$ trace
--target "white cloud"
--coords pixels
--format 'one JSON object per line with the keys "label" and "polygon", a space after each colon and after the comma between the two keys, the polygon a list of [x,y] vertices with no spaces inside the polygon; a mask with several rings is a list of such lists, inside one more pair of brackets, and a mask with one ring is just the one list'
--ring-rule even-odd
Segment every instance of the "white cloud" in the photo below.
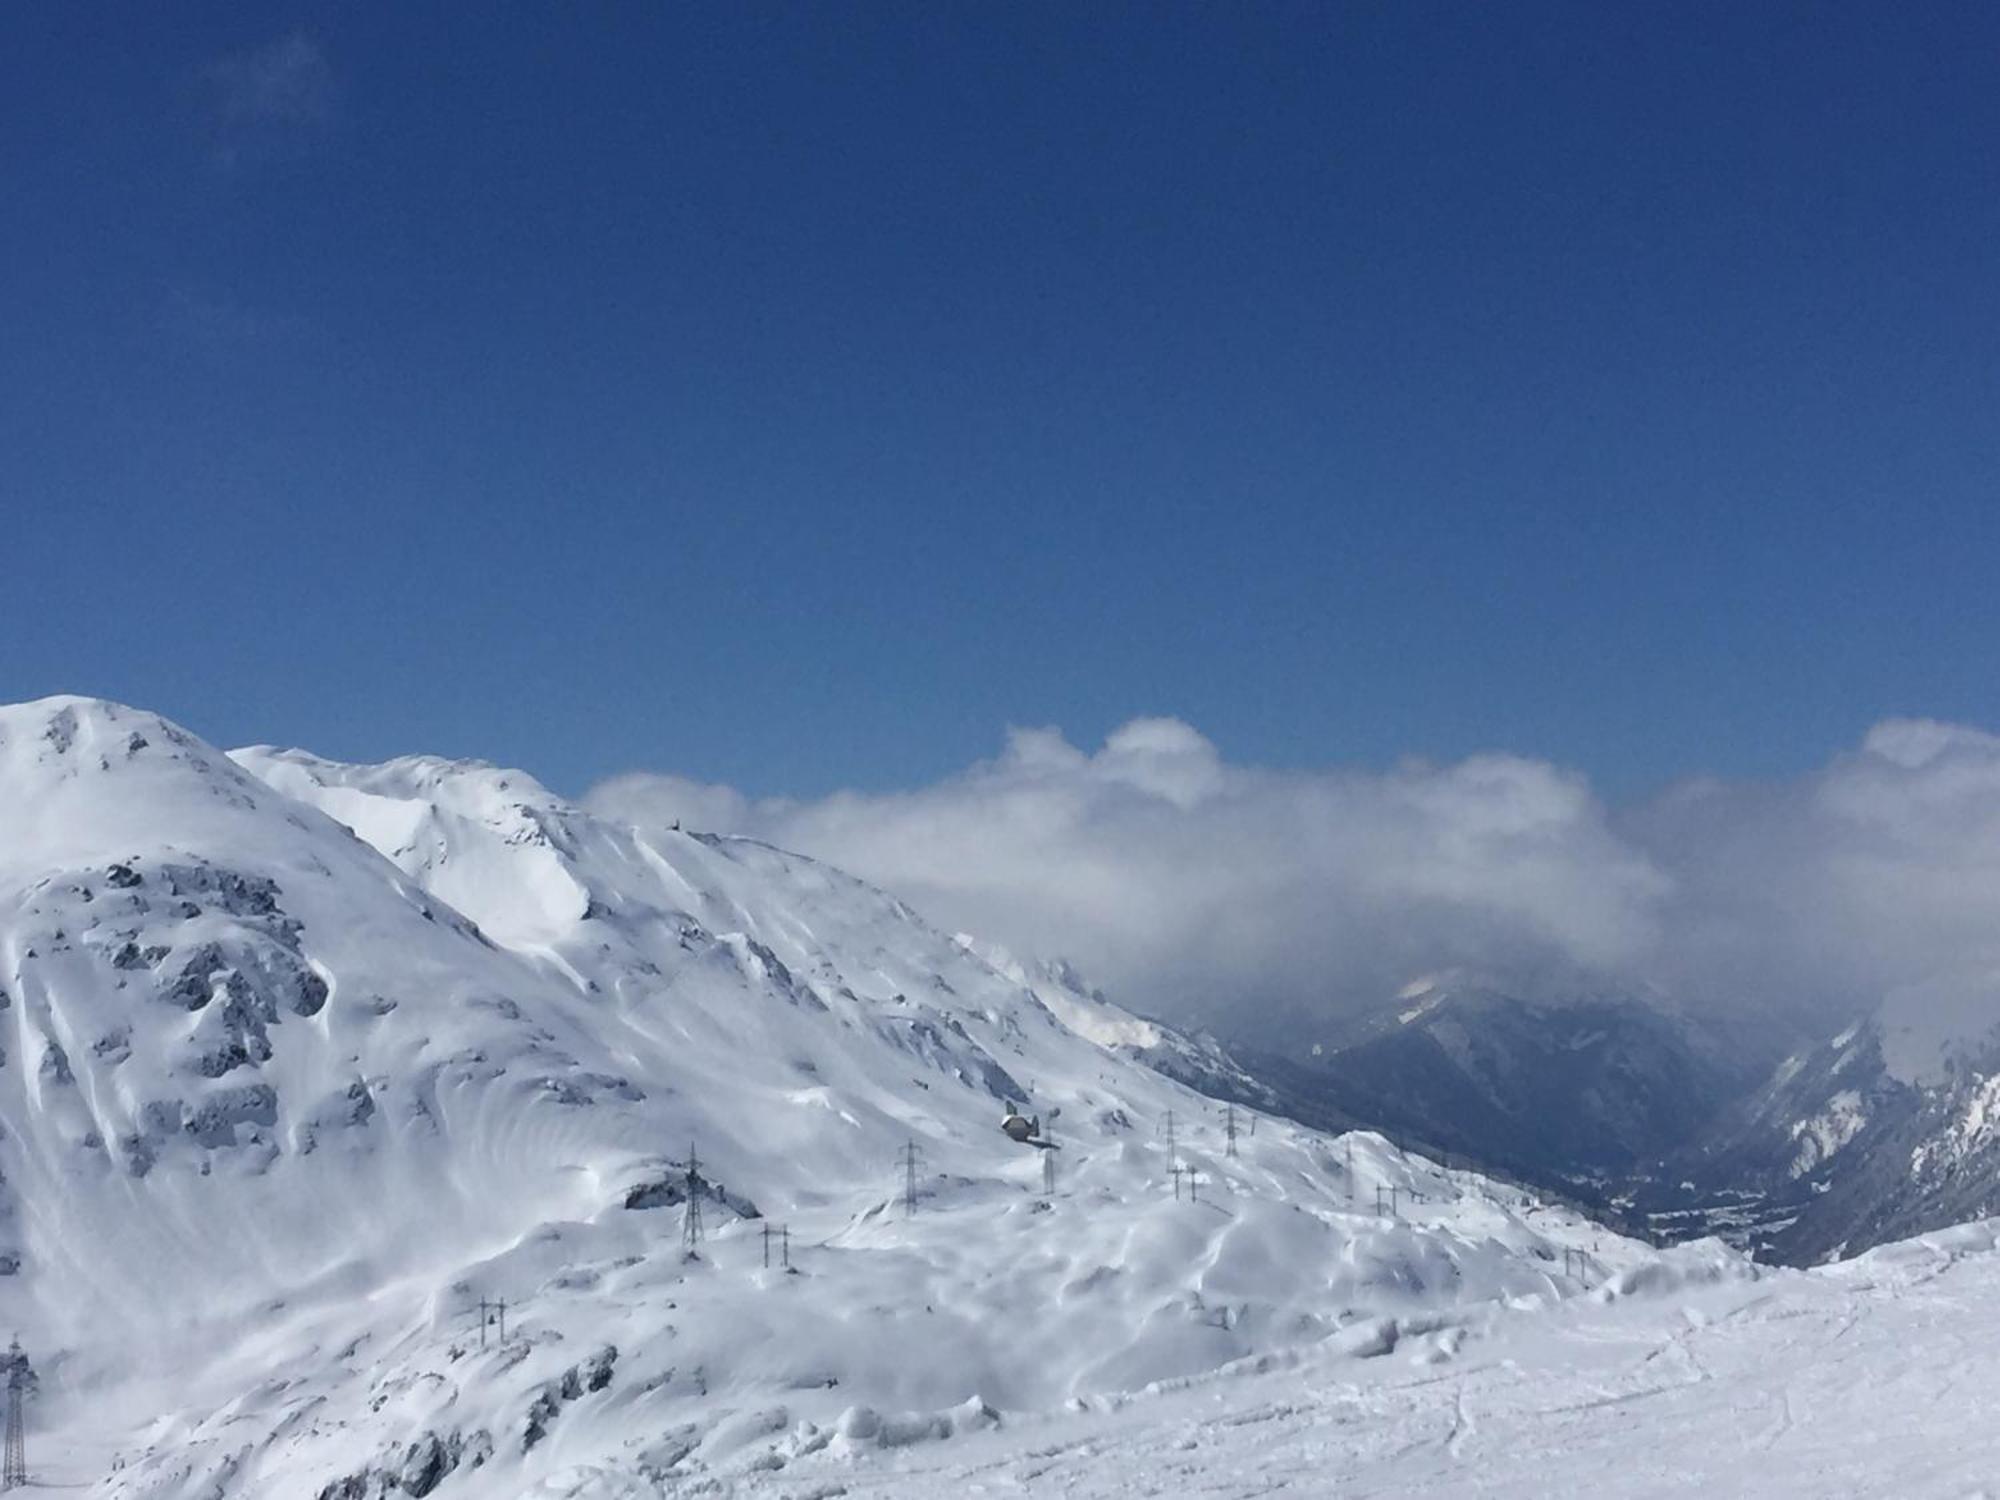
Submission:
{"label": "white cloud", "polygon": [[1617,841],[1583,778],[1519,757],[1483,756],[1449,767],[1409,764],[1386,774],[1340,771],[1300,776],[1232,766],[1189,724],[1145,718],[1118,729],[1095,754],[1074,747],[1056,729],[1012,730],[1002,755],[930,787],[884,795],[843,793],[815,802],[754,802],[733,791],[667,777],[632,775],[601,785],[589,799],[599,811],[629,819],[744,832],[825,858],[897,892],[936,920],[1028,951],[1069,956],[1135,1003],[1188,1014],[1346,1007],[1393,992],[1415,971],[1458,963],[1521,970],[1639,963],[1656,941],[1654,912],[1670,883],[1643,855]]}
{"label": "white cloud", "polygon": [[1385,1000],[1415,975],[1460,966],[1533,987],[1603,982],[1669,992],[1694,1007],[1752,1010],[1817,1025],[1898,993],[1904,1010],[1949,993],[1964,1028],[1965,995],[2000,992],[2000,736],[1928,721],[1888,721],[1819,771],[1781,784],[1688,783],[1614,817],[1577,772],[1509,755],[1480,755],[1456,764],[1286,774],[1229,764],[1195,728],[1172,718],[1129,723],[1090,753],[1052,729],[1012,730],[1001,755],[933,785],[891,794],[842,793],[813,802],[765,801],[667,776],[624,776],[593,791],[592,806],[614,816],[749,833],[833,861],[896,892],[936,920],[1033,953],[1067,955],[1134,1005],[1199,1018],[1335,1011]]}
{"label": "white cloud", "polygon": [[1662,965],[1671,982],[1715,1003],[1762,1001],[1805,1014],[1867,1005],[1893,991],[1939,995],[1964,988],[1962,976],[1992,972],[2000,963],[2000,739],[1975,728],[1899,719],[1875,726],[1858,749],[1789,784],[1738,786],[1699,782],[1676,790],[1636,816],[1629,832],[1678,876],[1675,901],[1661,914],[1676,943]]}

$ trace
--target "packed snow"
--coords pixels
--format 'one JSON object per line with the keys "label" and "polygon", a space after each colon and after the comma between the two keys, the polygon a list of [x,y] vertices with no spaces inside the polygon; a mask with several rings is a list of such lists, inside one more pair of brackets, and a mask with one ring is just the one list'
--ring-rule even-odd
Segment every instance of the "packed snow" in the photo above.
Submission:
{"label": "packed snow", "polygon": [[1198,1496],[1235,1500],[1274,1495],[1338,1496],[1345,1500],[1475,1496],[1519,1500],[1723,1496],[1783,1500],[1989,1500],[2000,1493],[2000,1436],[1990,1423],[1990,1393],[2000,1378],[2000,1259],[1991,1222],[1881,1248],[1848,1263],[1807,1271],[1754,1268],[1711,1245],[1681,1247],[1666,1259],[1681,1271],[1526,1312],[1498,1308],[1481,1318],[1454,1361],[1441,1367],[1399,1358],[1357,1360],[1326,1346],[1268,1368],[1240,1367],[1080,1412],[1028,1419],[945,1446],[899,1451],[864,1464],[818,1454],[791,1465],[784,1484],[742,1484],[719,1494],[921,1500],[937,1496],[1061,1495],[1076,1500]]}
{"label": "packed snow", "polygon": [[[748,841],[594,819],[515,771],[421,757],[361,768],[265,748],[226,756],[151,713],[61,698],[0,710],[0,1308],[39,1372],[29,1451],[37,1478],[109,1500],[444,1497],[1037,1493],[1446,1493],[1473,1480],[1521,1495],[1542,1470],[1606,1488],[1615,1427],[1639,1481],[1710,1461],[1686,1443],[1639,1463],[1652,1414],[1735,1441],[1719,1391],[1688,1394],[1761,1338],[1803,1367],[1834,1307],[1881,1309],[1883,1326],[1988,1286],[1992,1240],[1975,1235],[1776,1280],[1716,1244],[1661,1255],[1512,1189],[1402,1153],[1374,1134],[1330,1137],[1240,1108],[1231,1116],[1138,1060],[1162,1035],[1057,967],[1021,965],[934,930],[894,898],[814,862]],[[1046,1127],[1039,1147],[998,1128],[1017,1106]],[[1833,1418],[1794,1410],[1773,1445]],[[687,1250],[690,1188],[705,1233]],[[1578,1455],[1533,1454],[1569,1434]]]}

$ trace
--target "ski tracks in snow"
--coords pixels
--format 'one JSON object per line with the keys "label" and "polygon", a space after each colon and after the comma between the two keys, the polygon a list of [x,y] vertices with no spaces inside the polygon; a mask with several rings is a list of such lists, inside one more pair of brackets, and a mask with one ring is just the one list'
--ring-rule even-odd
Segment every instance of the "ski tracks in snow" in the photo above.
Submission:
{"label": "ski tracks in snow", "polygon": [[[1914,1500],[1992,1495],[2000,1436],[1987,1436],[1980,1393],[2000,1379],[2000,1263],[1965,1258],[1861,1287],[1843,1279],[1780,1273],[1746,1300],[1741,1286],[1514,1320],[1489,1332],[1483,1362],[1419,1374],[1390,1359],[1339,1362],[1130,1400],[1114,1412],[1025,1424],[966,1441],[963,1452],[885,1455],[848,1466],[840,1479],[855,1500],[926,1500],[932,1496],[1062,1495],[1070,1500],[1131,1500],[1143,1496],[1437,1497],[1664,1497],[1695,1493]],[[746,1493],[791,1498],[808,1476],[803,1466],[785,1483]]]}

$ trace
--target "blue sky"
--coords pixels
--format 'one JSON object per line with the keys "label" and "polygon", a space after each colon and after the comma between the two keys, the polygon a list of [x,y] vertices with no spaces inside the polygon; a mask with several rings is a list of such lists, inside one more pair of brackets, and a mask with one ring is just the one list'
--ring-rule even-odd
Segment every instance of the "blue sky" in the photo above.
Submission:
{"label": "blue sky", "polygon": [[1580,768],[1615,799],[1687,773],[1786,776],[1898,713],[1993,725],[2000,670],[2000,13],[1985,5],[1590,5],[38,6],[9,15],[0,65],[0,505],[8,551],[0,699],[81,690],[153,706],[223,744],[279,739],[350,759],[424,749],[523,764],[563,791],[639,766],[795,795],[918,784],[996,750],[1006,724],[1057,724],[1083,745],[1138,714],[1178,715],[1240,763],[1296,768],[1502,748]]}

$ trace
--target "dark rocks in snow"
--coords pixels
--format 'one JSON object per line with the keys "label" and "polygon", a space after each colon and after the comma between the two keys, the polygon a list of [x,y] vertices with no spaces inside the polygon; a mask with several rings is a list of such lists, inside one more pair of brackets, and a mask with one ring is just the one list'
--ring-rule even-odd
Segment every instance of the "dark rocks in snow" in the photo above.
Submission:
{"label": "dark rocks in snow", "polygon": [[274,1087],[259,1083],[215,1090],[192,1105],[181,1099],[151,1100],[139,1110],[138,1131],[121,1139],[119,1145],[130,1173],[143,1178],[157,1162],[161,1149],[173,1140],[188,1139],[209,1150],[238,1146],[238,1127],[249,1126],[249,1139],[255,1141],[276,1122],[278,1101]]}
{"label": "dark rocks in snow", "polygon": [[[648,1210],[682,1205],[686,1199],[687,1171],[684,1166],[637,1184],[628,1190],[623,1205],[627,1210]],[[696,1172],[695,1177],[696,1188],[705,1202],[714,1201],[742,1219],[759,1219],[763,1216],[755,1203],[744,1195],[731,1192],[719,1182],[711,1182]]]}
{"label": "dark rocks in snow", "polygon": [[1026,1099],[1031,1095],[976,1041],[954,1017],[931,1015],[886,1020],[879,1028],[887,1037],[934,1068],[953,1075],[1002,1102]]}
{"label": "dark rocks in snow", "polygon": [[156,1163],[157,1157],[154,1141],[143,1133],[136,1132],[120,1137],[119,1148],[131,1177],[144,1179]]}
{"label": "dark rocks in snow", "polygon": [[475,1470],[491,1458],[493,1447],[491,1436],[482,1429],[466,1435],[455,1432],[443,1436],[428,1430],[385,1464],[369,1466],[328,1483],[319,1490],[314,1500],[394,1500],[394,1496],[423,1497],[433,1494],[445,1480],[460,1469]]}
{"label": "dark rocks in snow", "polygon": [[530,1406],[523,1434],[523,1452],[532,1449],[544,1438],[565,1405],[587,1394],[602,1391],[611,1384],[618,1356],[617,1347],[605,1344],[585,1360],[563,1372],[561,1376],[545,1385]]}
{"label": "dark rocks in snow", "polygon": [[223,1005],[210,1009],[197,1025],[193,1039],[197,1048],[196,1067],[203,1077],[217,1077],[247,1063],[261,1063],[273,1055],[267,1027],[276,1017],[267,1000],[257,994],[239,972],[229,971],[224,984],[226,999]]}
{"label": "dark rocks in snow", "polygon": [[288,1006],[296,1016],[309,1017],[315,1015],[324,1007],[329,995],[329,988],[324,979],[315,971],[308,968],[300,968],[289,981],[286,996]]}
{"label": "dark rocks in snow", "polygon": [[363,1079],[355,1079],[345,1090],[327,1097],[313,1110],[298,1130],[298,1146],[301,1154],[309,1154],[317,1148],[322,1131],[364,1128],[378,1111],[371,1091]]}
{"label": "dark rocks in snow", "polygon": [[108,868],[105,879],[109,886],[119,889],[130,889],[143,883],[143,877],[128,864],[122,863],[115,863]]}
{"label": "dark rocks in snow", "polygon": [[219,944],[210,942],[201,945],[190,956],[178,975],[162,994],[162,999],[190,1011],[199,1010],[208,1005],[213,995],[213,977],[228,967],[228,962]]}
{"label": "dark rocks in snow", "polygon": [[51,745],[57,754],[67,754],[74,742],[78,725],[78,717],[74,708],[65,706],[52,715],[43,734],[44,740]]}
{"label": "dark rocks in snow", "polygon": [[560,1413],[561,1401],[557,1388],[553,1384],[544,1388],[530,1405],[524,1426],[522,1447],[524,1452],[532,1449],[546,1436],[549,1428]]}
{"label": "dark rocks in snow", "polygon": [[743,942],[748,953],[762,969],[764,976],[789,1003],[802,1008],[825,1012],[829,1007],[809,986],[801,985],[790,970],[768,946],[754,939],[745,938]]}
{"label": "dark rocks in snow", "polygon": [[65,1085],[74,1083],[74,1078],[65,1050],[57,1043],[50,1040],[41,1056],[38,1073],[44,1082]]}
{"label": "dark rocks in snow", "polygon": [[[202,1076],[215,1077],[247,1063],[262,1063],[273,1055],[268,1030],[284,1012],[307,1018],[323,1009],[331,993],[326,980],[297,954],[293,932],[275,938],[257,932],[247,942],[211,940],[195,948],[159,996],[168,1003],[190,1012],[206,1012],[194,1033],[195,1067]],[[113,961],[123,967],[123,949]]]}
{"label": "dark rocks in snow", "polygon": [[231,915],[242,917],[261,917],[281,914],[277,897],[282,893],[276,882],[267,877],[246,875],[204,864],[163,866],[161,872],[170,894],[179,897],[202,896],[213,906]]}
{"label": "dark rocks in snow", "polygon": [[235,1128],[238,1124],[270,1126],[276,1123],[277,1098],[275,1089],[265,1083],[220,1090],[206,1097],[187,1119],[186,1129],[200,1144],[212,1146],[234,1144]]}
{"label": "dark rocks in snow", "polygon": [[261,1056],[255,1058],[240,1039],[226,1039],[198,1053],[194,1060],[196,1073],[205,1078],[217,1078],[222,1077],[238,1068],[264,1060]]}
{"label": "dark rocks in snow", "polygon": [[[590,1072],[579,1072],[568,1076],[551,1075],[538,1080],[545,1095],[556,1103],[571,1107],[581,1107],[596,1104],[607,1096],[635,1103],[645,1098],[645,1093],[627,1079],[614,1075]],[[563,1063],[573,1064],[574,1059],[562,1058]]]}
{"label": "dark rocks in snow", "polygon": [[686,1194],[679,1179],[670,1177],[637,1184],[628,1190],[623,1206],[628,1210],[647,1210],[676,1206],[685,1201]]}
{"label": "dark rocks in snow", "polygon": [[349,1125],[363,1125],[375,1114],[375,1106],[371,1092],[363,1080],[357,1079],[347,1089],[344,1096],[345,1109],[340,1118],[342,1123]]}

